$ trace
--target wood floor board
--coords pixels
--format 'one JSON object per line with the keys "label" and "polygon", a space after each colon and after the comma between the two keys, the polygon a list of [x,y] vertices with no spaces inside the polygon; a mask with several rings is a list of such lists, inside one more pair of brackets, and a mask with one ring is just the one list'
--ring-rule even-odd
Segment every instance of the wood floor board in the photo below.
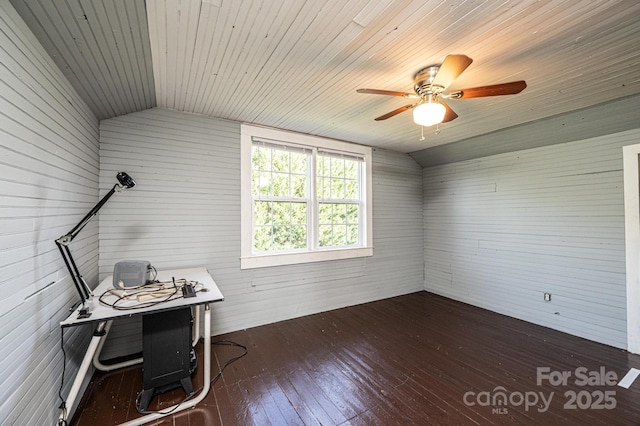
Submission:
{"label": "wood floor board", "polygon": [[[217,336],[213,340],[233,340],[248,347],[247,355],[228,366],[221,378],[214,383],[205,399],[196,407],[158,421],[157,425],[339,425],[343,426],[376,425],[494,425],[524,424],[603,425],[640,425],[640,380],[627,390],[617,386],[576,383],[576,369],[582,367],[590,374],[603,368],[621,379],[631,367],[640,369],[640,356],[424,292],[410,294]],[[95,374],[73,420],[72,425],[109,425],[137,417],[134,402],[143,385],[141,367],[137,365],[117,372]],[[603,391],[614,392],[616,408],[567,407],[568,393],[580,394],[585,404]],[[242,348],[226,345],[212,345],[212,377],[231,358],[242,353]],[[154,410],[172,405],[184,397],[184,391],[179,388],[154,397],[148,409]],[[569,372],[570,376],[566,384],[537,383],[537,372],[543,366],[554,372]],[[518,402],[518,398],[533,397],[533,393],[552,399],[548,409],[541,401],[528,407]],[[481,402],[480,393],[491,399],[500,390],[511,399],[504,405]],[[202,343],[197,346],[199,364],[193,379],[194,388],[202,387]]]}

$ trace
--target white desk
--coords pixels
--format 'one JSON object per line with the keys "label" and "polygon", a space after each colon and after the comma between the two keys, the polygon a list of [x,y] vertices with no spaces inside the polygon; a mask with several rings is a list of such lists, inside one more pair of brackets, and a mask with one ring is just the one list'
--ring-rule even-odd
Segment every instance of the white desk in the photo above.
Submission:
{"label": "white desk", "polygon": [[[166,408],[161,411],[173,414],[196,405],[207,395],[210,385],[211,331],[211,316],[209,304],[213,302],[224,301],[223,296],[205,267],[185,269],[158,271],[157,280],[162,281],[171,281],[173,277],[177,280],[182,278],[192,281],[197,281],[203,285],[204,291],[199,291],[195,297],[174,299],[163,303],[138,309],[126,310],[118,310],[98,302],[99,296],[112,286],[112,276],[108,276],[96,287],[90,311],[91,315],[87,318],[78,318],[80,306],[66,319],[60,323],[60,327],[68,327],[86,324],[98,324],[67,399],[67,407],[72,409],[92,360],[105,339],[110,325],[113,320],[169,310],[195,306],[204,306],[204,358],[203,362],[204,370],[204,387],[198,396],[182,404],[174,410],[175,406]],[[156,420],[168,414],[150,414],[123,424],[128,426],[139,425]],[[60,416],[60,420],[68,420],[64,411]],[[126,302],[120,306],[131,306],[136,302]]]}

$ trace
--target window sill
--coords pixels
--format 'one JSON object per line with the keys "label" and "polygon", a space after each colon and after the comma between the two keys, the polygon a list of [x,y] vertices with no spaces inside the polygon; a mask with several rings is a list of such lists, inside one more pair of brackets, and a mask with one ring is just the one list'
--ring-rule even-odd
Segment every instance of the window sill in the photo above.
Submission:
{"label": "window sill", "polygon": [[277,266],[336,260],[373,256],[373,247],[358,248],[297,253],[257,255],[248,257],[241,257],[241,269],[248,269]]}

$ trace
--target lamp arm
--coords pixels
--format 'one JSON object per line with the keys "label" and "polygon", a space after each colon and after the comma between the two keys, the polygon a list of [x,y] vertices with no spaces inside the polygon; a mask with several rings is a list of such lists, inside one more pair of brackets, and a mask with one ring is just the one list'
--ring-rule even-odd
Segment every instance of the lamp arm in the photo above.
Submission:
{"label": "lamp arm", "polygon": [[91,210],[79,223],[66,234],[55,240],[57,246],[59,250],[72,279],[77,291],[80,296],[83,307],[80,312],[80,316],[89,316],[89,309],[85,305],[86,301],[93,295],[92,291],[84,279],[79,270],[70,250],[69,245],[94,216],[95,217],[101,208],[111,197],[114,193],[123,187],[117,183]]}
{"label": "lamp arm", "polygon": [[87,301],[92,294],[87,284],[79,271],[68,246],[56,240],[57,246],[65,263],[73,281],[77,291],[80,296],[82,305]]}
{"label": "lamp arm", "polygon": [[91,210],[77,225],[66,234],[60,237],[55,243],[61,242],[59,243],[63,245],[67,245],[72,242],[75,238],[80,232],[87,224],[98,212],[101,208],[113,195],[117,190],[122,189],[117,183]]}

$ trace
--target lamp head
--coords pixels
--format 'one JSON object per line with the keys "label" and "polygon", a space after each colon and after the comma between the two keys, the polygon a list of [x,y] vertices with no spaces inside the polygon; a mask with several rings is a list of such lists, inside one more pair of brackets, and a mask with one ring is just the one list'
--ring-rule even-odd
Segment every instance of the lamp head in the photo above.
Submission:
{"label": "lamp head", "polygon": [[125,172],[118,172],[116,176],[119,183],[122,187],[129,189],[135,186],[135,181]]}

